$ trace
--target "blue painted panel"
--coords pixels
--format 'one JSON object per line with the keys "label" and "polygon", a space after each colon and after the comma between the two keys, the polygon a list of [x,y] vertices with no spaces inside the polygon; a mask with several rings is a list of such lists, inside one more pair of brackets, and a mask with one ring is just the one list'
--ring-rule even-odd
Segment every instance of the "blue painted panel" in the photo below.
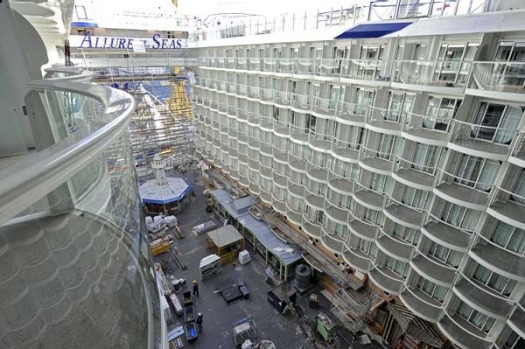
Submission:
{"label": "blue painted panel", "polygon": [[400,30],[413,23],[411,22],[395,22],[393,23],[380,23],[360,24],[346,31],[335,38],[336,39],[368,38],[378,38]]}
{"label": "blue painted panel", "polygon": [[71,27],[76,27],[93,28],[97,28],[98,26],[98,24],[94,22],[87,22],[81,21],[77,21],[75,22],[71,22]]}

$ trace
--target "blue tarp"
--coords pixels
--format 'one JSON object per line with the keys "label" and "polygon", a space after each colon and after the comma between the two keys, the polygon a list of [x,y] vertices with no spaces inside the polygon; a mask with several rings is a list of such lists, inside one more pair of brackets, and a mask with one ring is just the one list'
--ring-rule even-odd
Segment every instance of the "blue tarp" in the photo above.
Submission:
{"label": "blue tarp", "polygon": [[413,22],[387,22],[385,23],[374,23],[360,24],[351,28],[338,36],[334,39],[342,39],[365,38],[378,38],[387,35],[405,28]]}

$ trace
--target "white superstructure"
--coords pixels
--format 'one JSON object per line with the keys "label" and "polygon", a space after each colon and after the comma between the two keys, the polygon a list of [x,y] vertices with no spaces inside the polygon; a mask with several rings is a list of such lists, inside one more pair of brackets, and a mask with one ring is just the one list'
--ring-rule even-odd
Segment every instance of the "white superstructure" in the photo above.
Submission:
{"label": "white superstructure", "polygon": [[[344,262],[354,274],[367,273],[369,288],[380,290],[386,300],[396,299],[418,317],[435,324],[445,336],[460,348],[516,348],[525,342],[525,29],[523,3],[516,1],[391,1],[390,16],[381,21],[369,21],[375,5],[332,13],[323,22],[313,21],[317,30],[296,29],[298,24],[311,27],[306,18],[263,24],[235,24],[230,35],[220,32],[199,34],[196,46],[199,63],[193,97],[200,139],[197,148],[207,162],[281,214],[339,262]],[[331,26],[336,19],[347,26]]]}

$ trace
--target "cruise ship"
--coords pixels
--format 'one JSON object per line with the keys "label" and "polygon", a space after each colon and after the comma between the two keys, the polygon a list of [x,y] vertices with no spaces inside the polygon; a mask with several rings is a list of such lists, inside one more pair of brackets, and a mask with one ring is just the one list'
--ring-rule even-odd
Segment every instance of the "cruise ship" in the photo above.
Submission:
{"label": "cruise ship", "polygon": [[[444,338],[459,348],[522,348],[525,344],[525,52],[525,4],[521,1],[453,1],[372,1],[364,5],[317,13],[313,19],[306,16],[283,16],[274,21],[237,23],[211,32],[196,32],[193,47],[199,60],[192,97],[199,138],[197,149],[205,160],[237,187],[243,188],[285,219],[298,235],[303,235],[345,272],[325,273],[336,285],[364,285],[386,302],[371,311],[369,320],[387,343],[406,332],[398,347],[412,348],[415,342],[432,346]],[[432,326],[441,333],[428,332],[421,338],[417,331]]]}
{"label": "cruise ship", "polygon": [[[98,22],[71,0],[24,1],[0,0],[0,94],[2,117],[0,135],[0,348],[168,348],[164,300],[148,246],[128,128],[137,101],[121,86],[117,74],[135,74],[143,67],[167,68],[184,67],[196,74],[190,95],[197,128],[197,151],[210,168],[209,174],[237,193],[245,192],[260,201],[259,210],[272,217],[290,241],[305,240],[303,259],[314,268],[317,280],[327,289],[344,326],[368,333],[389,348],[519,349],[525,346],[525,26],[525,4],[519,0],[408,0],[362,1],[341,8],[267,18],[256,16],[213,17],[214,25],[204,26],[170,12],[156,32],[136,24],[137,12],[130,10],[112,25]],[[88,35],[118,39],[85,47]],[[101,78],[119,82],[113,87]]]}

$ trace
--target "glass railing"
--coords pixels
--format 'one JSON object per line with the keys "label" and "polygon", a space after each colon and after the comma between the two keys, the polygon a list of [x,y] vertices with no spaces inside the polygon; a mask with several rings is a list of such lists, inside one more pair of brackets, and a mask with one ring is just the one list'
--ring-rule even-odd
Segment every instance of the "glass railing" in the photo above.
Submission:
{"label": "glass railing", "polygon": [[[525,209],[525,196],[499,187],[495,187],[494,193],[491,198],[491,201],[489,206],[493,206],[497,202],[505,203],[509,201],[518,205],[519,205],[520,209],[521,210]],[[525,221],[525,218],[521,217],[519,218]],[[509,209],[509,214],[513,214],[512,213]]]}
{"label": "glass railing", "polygon": [[[67,343],[81,341],[90,347],[119,347],[131,342],[143,348],[161,348],[163,344],[160,305],[149,252],[135,174],[129,138],[126,131],[135,103],[133,98],[125,92],[105,87],[71,81],[71,75],[32,83],[28,87],[32,94],[37,94],[46,105],[50,115],[40,113],[39,117],[52,125],[49,132],[59,131],[54,144],[50,144],[0,172],[0,233],[4,242],[2,255],[9,268],[5,268],[1,283],[4,290],[0,302],[2,309],[17,316],[5,322],[0,331],[0,336],[15,347],[31,347],[35,345],[62,347]],[[107,328],[120,328],[127,336],[107,337]],[[66,115],[62,109],[72,101],[72,107]],[[76,119],[76,128],[69,128],[70,119]],[[43,134],[36,134],[34,138],[43,139]],[[78,326],[79,321],[90,326]]]}
{"label": "glass railing", "polygon": [[449,131],[452,123],[452,119],[448,117],[444,118],[436,117],[435,116],[421,115],[413,113],[408,113],[408,122],[406,123],[404,131],[407,132],[419,130],[424,130],[440,132],[447,134]]}
{"label": "glass railing", "polygon": [[512,152],[512,156],[523,160],[525,159],[525,131],[520,131],[513,150]]}
{"label": "glass railing", "polygon": [[93,73],[84,69],[80,67],[66,66],[53,66],[45,69],[46,73],[46,80],[55,80],[77,82],[89,82],[93,77]]}
{"label": "glass railing", "polygon": [[389,170],[392,170],[395,161],[397,160],[397,156],[395,153],[391,152],[383,152],[377,149],[370,148],[362,146],[361,145],[361,150],[359,158],[361,161],[366,159],[369,158],[375,158],[391,162],[391,164],[392,168],[389,168]]}
{"label": "glass railing", "polygon": [[397,157],[397,162],[395,163],[394,170],[395,171],[406,169],[411,169],[421,173],[425,175],[434,176],[437,174],[438,168],[432,165],[435,165],[433,164],[424,164],[407,160],[400,157]]}
{"label": "glass railing", "polygon": [[452,133],[450,138],[451,142],[462,143],[467,146],[472,146],[473,144],[464,142],[469,141],[483,141],[485,145],[482,144],[474,145],[481,150],[491,151],[491,148],[487,148],[487,144],[496,144],[502,147],[508,148],[518,132],[516,128],[485,126],[481,124],[470,123],[454,119],[453,122]]}
{"label": "glass railing", "polygon": [[394,64],[393,82],[406,84],[423,85],[427,85],[439,87],[464,87],[467,83],[472,66],[472,62],[454,61],[396,61]]}
{"label": "glass railing", "polygon": [[346,63],[346,64],[342,69],[343,72],[342,77],[346,77],[354,79],[365,80],[385,80],[386,78],[381,75],[381,69],[383,62],[382,60],[362,59],[352,59]]}
{"label": "glass railing", "polygon": [[396,110],[376,107],[370,107],[368,115],[366,117],[367,123],[387,122],[391,123],[404,125],[407,119],[407,113],[403,111]]}
{"label": "glass railing", "polygon": [[469,88],[495,92],[512,93],[525,94],[525,62],[519,62],[515,63],[511,62],[473,62],[472,77],[470,81]]}
{"label": "glass railing", "polygon": [[[464,178],[448,172],[442,169],[439,169],[440,174],[439,178],[435,183],[439,186],[440,184],[447,183],[447,184],[454,183],[463,187],[473,189],[478,191],[487,197],[494,185],[492,182],[482,182],[478,179],[474,180]],[[478,202],[472,202],[476,204],[481,204]],[[470,198],[468,199],[472,201],[474,199]],[[486,198],[483,198],[483,201],[486,201]]]}

